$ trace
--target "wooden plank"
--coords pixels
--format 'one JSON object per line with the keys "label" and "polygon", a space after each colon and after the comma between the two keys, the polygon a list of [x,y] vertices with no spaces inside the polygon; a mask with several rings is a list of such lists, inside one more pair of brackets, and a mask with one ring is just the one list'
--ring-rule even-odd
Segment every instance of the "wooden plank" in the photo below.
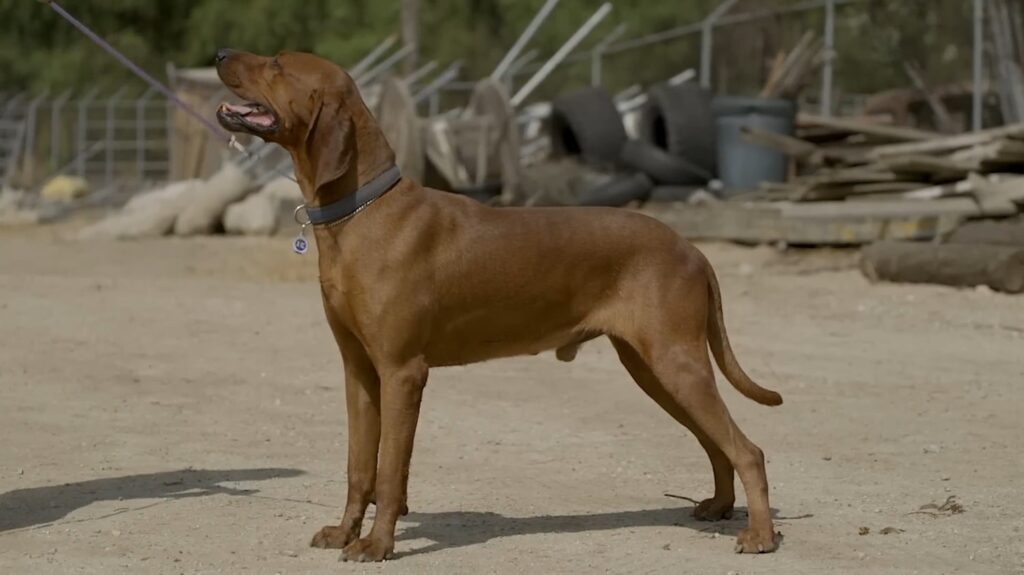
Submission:
{"label": "wooden plank", "polygon": [[809,160],[819,153],[819,149],[816,145],[798,138],[748,127],[742,127],[741,132],[744,140],[756,145],[779,151],[788,156],[803,160]]}
{"label": "wooden plank", "polygon": [[[814,186],[807,189],[799,196],[791,196],[801,201],[831,201],[857,198],[858,196],[871,195],[892,196],[919,189],[924,185],[919,182],[872,182],[870,183],[848,184],[835,186],[825,185]],[[885,199],[893,199],[891,196]]]}
{"label": "wooden plank", "polygon": [[1024,142],[1002,139],[956,151],[949,156],[951,160],[965,163],[972,162],[976,164],[986,161],[1009,163],[1024,163]]}
{"label": "wooden plank", "polygon": [[976,174],[971,174],[967,179],[973,186],[973,194],[982,210],[987,215],[1012,215],[1018,212],[1017,203],[1024,203],[1024,178],[1016,178],[996,183]]}
{"label": "wooden plank", "polygon": [[890,171],[901,174],[913,174],[923,176],[933,181],[957,179],[962,179],[973,169],[977,167],[976,163],[961,161],[951,158],[938,157],[919,154],[899,156],[880,161],[879,165]]}
{"label": "wooden plank", "polygon": [[1010,138],[1024,136],[1024,122],[971,133],[948,137],[944,137],[927,141],[887,145],[877,147],[866,154],[869,159],[878,160],[890,157],[908,154],[933,154],[953,152],[960,149],[988,143],[1004,138]]}
{"label": "wooden plank", "polygon": [[982,211],[977,202],[970,198],[942,198],[934,200],[863,201],[853,202],[815,202],[797,203],[781,202],[777,204],[783,216],[795,218],[815,219],[872,218],[899,218],[950,215],[968,217],[982,216]]}
{"label": "wooden plank", "polygon": [[878,124],[857,120],[832,117],[825,117],[801,112],[798,116],[798,124],[845,130],[856,133],[894,140],[915,142],[930,141],[941,138],[941,134],[933,132],[903,127]]}
{"label": "wooden plank", "polygon": [[948,109],[936,92],[930,89],[925,80],[918,64],[904,61],[904,69],[914,85],[919,91],[931,109],[934,115],[939,128],[942,133],[953,133],[956,129]]}
{"label": "wooden plank", "polygon": [[774,204],[762,205],[721,202],[702,206],[674,205],[648,206],[639,211],[663,221],[684,237],[693,239],[722,240],[756,244],[783,242],[792,245],[861,245],[884,239],[929,240],[949,233],[961,223],[963,218],[955,214],[877,218],[865,217],[817,218],[786,218]]}

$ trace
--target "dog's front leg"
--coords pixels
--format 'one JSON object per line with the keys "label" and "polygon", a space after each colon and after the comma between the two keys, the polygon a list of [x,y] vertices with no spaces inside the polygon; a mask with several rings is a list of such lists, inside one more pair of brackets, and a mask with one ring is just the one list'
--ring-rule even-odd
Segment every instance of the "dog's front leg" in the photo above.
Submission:
{"label": "dog's front leg", "polygon": [[344,549],[343,558],[348,561],[380,561],[390,556],[394,548],[394,533],[397,520],[405,508],[410,464],[423,390],[427,381],[428,368],[422,357],[399,366],[380,370],[381,380],[381,434],[379,465],[376,486],[376,515],[372,529],[367,537],[354,542]]}
{"label": "dog's front leg", "polygon": [[368,505],[373,499],[376,477],[378,450],[381,430],[380,411],[380,381],[373,365],[362,346],[356,339],[345,334],[339,334],[337,338],[342,351],[345,369],[346,398],[348,417],[348,462],[347,466],[348,492],[346,507],[340,525],[323,527],[314,537],[311,543],[312,547],[342,549],[359,539],[364,515]]}

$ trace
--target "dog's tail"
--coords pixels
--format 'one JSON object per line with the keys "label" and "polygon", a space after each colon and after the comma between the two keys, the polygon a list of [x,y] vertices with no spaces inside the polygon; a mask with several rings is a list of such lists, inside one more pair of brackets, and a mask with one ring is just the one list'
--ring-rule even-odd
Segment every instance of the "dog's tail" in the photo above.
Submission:
{"label": "dog's tail", "polygon": [[783,404],[783,400],[780,394],[774,391],[763,388],[751,379],[740,366],[731,347],[725,328],[721,293],[717,278],[709,263],[707,270],[709,281],[709,293],[711,308],[708,314],[707,326],[709,346],[721,371],[733,386],[745,396],[763,405],[775,406]]}

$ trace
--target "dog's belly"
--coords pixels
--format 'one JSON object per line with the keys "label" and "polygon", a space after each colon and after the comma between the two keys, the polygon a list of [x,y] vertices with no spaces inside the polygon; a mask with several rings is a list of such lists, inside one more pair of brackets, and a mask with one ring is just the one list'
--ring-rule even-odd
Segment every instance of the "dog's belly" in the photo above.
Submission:
{"label": "dog's belly", "polygon": [[503,313],[479,315],[473,314],[448,322],[433,333],[426,350],[427,362],[432,366],[449,366],[480,362],[497,358],[538,354],[542,352],[581,343],[600,335],[580,327],[580,323],[569,318],[559,318],[537,314],[535,310],[520,310],[517,314]]}

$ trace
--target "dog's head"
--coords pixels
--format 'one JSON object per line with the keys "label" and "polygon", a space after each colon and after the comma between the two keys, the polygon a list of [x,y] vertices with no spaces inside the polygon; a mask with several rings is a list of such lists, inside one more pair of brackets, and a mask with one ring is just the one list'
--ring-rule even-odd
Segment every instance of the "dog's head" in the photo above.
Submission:
{"label": "dog's head", "polygon": [[216,114],[221,125],[229,131],[251,134],[280,145],[292,154],[298,176],[316,190],[325,184],[342,178],[355,163],[357,131],[372,125],[355,83],[347,73],[332,62],[311,54],[287,52],[271,57],[230,50],[219,50],[216,56],[216,69],[225,86],[245,102],[241,104],[223,103]]}

